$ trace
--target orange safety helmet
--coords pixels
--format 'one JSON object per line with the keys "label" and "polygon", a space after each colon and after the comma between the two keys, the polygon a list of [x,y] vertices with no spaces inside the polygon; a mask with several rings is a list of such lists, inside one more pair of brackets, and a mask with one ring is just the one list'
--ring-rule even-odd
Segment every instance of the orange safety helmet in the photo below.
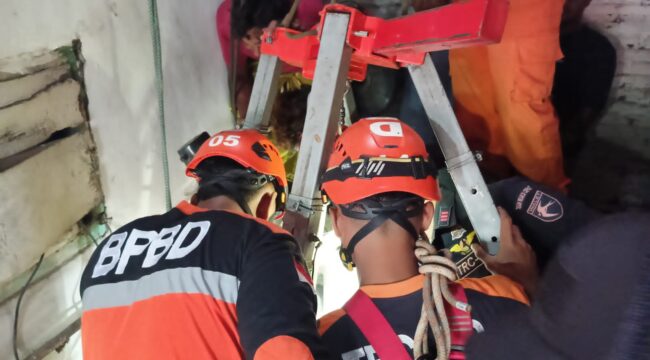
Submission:
{"label": "orange safety helmet", "polygon": [[278,192],[277,211],[283,211],[286,198],[287,177],[283,162],[277,149],[270,140],[256,130],[250,129],[242,130],[229,130],[218,132],[203,143],[186,168],[186,175],[198,179],[195,170],[203,160],[214,157],[223,157],[231,159],[248,169],[260,174],[272,177]]}
{"label": "orange safety helmet", "polygon": [[322,190],[335,204],[349,204],[377,194],[389,192],[404,192],[413,194],[428,200],[436,200],[440,199],[438,186],[433,174],[434,167],[430,160],[424,143],[420,136],[408,125],[396,118],[377,117],[361,119],[346,129],[336,141],[328,163],[328,167],[322,179]]}

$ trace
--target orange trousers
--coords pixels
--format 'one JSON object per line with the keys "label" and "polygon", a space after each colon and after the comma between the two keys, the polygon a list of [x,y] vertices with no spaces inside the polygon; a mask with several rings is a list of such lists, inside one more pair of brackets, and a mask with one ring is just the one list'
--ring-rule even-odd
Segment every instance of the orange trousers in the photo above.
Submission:
{"label": "orange trousers", "polygon": [[501,43],[488,46],[481,46],[452,50],[450,54],[450,68],[457,113],[460,124],[471,146],[493,155],[506,157],[519,172],[533,180],[562,190],[568,181],[564,174],[558,119],[550,99],[556,63],[562,56],[559,41],[559,30],[564,0],[510,0],[510,9],[505,31]]}

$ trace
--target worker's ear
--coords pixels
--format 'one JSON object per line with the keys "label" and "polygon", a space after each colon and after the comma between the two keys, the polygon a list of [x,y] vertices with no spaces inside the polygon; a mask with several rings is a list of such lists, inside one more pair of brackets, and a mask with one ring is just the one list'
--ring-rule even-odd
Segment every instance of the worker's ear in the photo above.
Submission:
{"label": "worker's ear", "polygon": [[328,212],[331,219],[331,221],[332,227],[334,232],[337,237],[341,238],[341,234],[339,222],[341,217],[340,212],[337,206],[331,204],[328,208]]}
{"label": "worker's ear", "polygon": [[422,216],[422,220],[421,227],[420,231],[422,232],[427,230],[430,226],[433,220],[434,215],[435,211],[433,203],[429,201],[425,203]]}
{"label": "worker's ear", "polygon": [[265,192],[261,197],[257,205],[255,212],[255,216],[261,219],[268,220],[271,215],[275,212],[275,196],[277,196],[277,192],[271,191],[273,192]]}

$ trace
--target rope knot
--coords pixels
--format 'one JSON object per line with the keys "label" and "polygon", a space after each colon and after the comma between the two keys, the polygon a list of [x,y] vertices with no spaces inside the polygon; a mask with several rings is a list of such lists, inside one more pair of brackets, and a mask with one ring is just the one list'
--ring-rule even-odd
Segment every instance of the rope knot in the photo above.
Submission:
{"label": "rope knot", "polygon": [[423,303],[421,315],[415,335],[414,357],[419,358],[429,353],[428,338],[428,329],[430,329],[434,337],[436,347],[437,359],[442,360],[448,360],[451,349],[451,331],[444,305],[444,301],[461,310],[471,312],[471,305],[456,300],[449,290],[448,283],[458,280],[456,265],[450,258],[450,252],[444,251],[438,252],[428,240],[421,237],[416,242],[415,254],[419,262],[419,272],[425,276],[425,280],[423,288]]}

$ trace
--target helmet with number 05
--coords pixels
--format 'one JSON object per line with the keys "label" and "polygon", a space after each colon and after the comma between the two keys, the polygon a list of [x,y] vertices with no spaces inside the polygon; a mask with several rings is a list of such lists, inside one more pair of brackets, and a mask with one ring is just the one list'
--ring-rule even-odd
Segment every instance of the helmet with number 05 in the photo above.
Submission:
{"label": "helmet with number 05", "polygon": [[191,177],[199,178],[195,171],[201,162],[211,157],[223,157],[231,159],[250,171],[266,176],[275,184],[278,195],[278,209],[282,210],[286,197],[287,180],[284,165],[278,150],[269,139],[257,131],[252,129],[228,130],[217,133],[204,142],[186,168],[186,174]]}
{"label": "helmet with number 05", "polygon": [[232,130],[222,131],[214,135],[203,143],[192,160],[189,163],[186,170],[186,174],[191,177],[197,177],[194,171],[203,160],[213,157],[225,157],[235,161],[244,167],[261,174],[273,176],[278,182],[283,187],[287,186],[286,171],[278,150],[269,139],[257,131],[252,129],[245,129],[243,130]]}
{"label": "helmet with number 05", "polygon": [[412,128],[398,119],[392,118],[366,118],[358,121],[345,130],[335,143],[328,164],[328,168],[322,178],[322,189],[335,204],[348,204],[359,201],[374,195],[391,192],[401,192],[410,193],[428,200],[439,200],[438,186],[433,174],[435,168],[430,159],[422,139]]}

